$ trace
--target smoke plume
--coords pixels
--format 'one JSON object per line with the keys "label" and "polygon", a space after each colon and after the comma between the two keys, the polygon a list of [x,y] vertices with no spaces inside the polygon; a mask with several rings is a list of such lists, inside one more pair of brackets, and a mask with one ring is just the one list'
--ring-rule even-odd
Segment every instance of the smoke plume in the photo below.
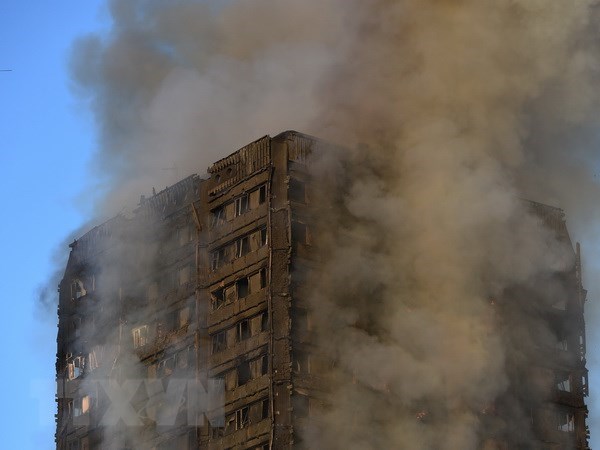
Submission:
{"label": "smoke plume", "polygon": [[[108,5],[114,23],[108,35],[83,37],[75,46],[72,62],[73,81],[95,116],[100,134],[94,170],[99,183],[91,188],[103,193],[97,211],[110,216],[151,188],[173,183],[190,172],[203,172],[207,165],[261,135],[293,128],[342,144],[346,149],[315,162],[315,183],[323,194],[319,238],[323,268],[306,294],[313,304],[313,325],[324,357],[335,362],[330,374],[335,384],[317,428],[303,436],[309,448],[346,449],[392,448],[461,450],[481,448],[483,435],[513,432],[520,445],[532,444],[525,414],[514,399],[514,422],[490,424],[481,420],[481,413],[509,390],[510,362],[520,356],[510,343],[534,344],[533,332],[518,320],[526,294],[513,295],[517,304],[505,306],[513,323],[500,329],[490,299],[505,297],[517,284],[539,294],[556,273],[573,266],[561,242],[534,217],[518,198],[530,198],[565,208],[573,233],[599,245],[591,223],[598,218],[593,206],[600,192],[594,174],[598,102],[598,18],[595,0],[552,2],[524,0],[254,0],[214,3],[203,1],[111,0]],[[539,335],[550,335],[541,322],[527,321]]]}

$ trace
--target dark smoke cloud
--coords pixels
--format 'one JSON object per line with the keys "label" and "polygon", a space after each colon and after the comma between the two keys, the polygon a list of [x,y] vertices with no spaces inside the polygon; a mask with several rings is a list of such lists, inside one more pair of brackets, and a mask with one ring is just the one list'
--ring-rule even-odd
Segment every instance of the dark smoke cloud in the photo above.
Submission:
{"label": "dark smoke cloud", "polygon": [[[484,431],[478,413],[509,387],[507,361],[518,356],[507,344],[525,332],[517,323],[504,337],[494,332],[488,299],[518,284],[537,291],[554,273],[572,265],[560,244],[522,207],[521,196],[565,207],[573,234],[594,250],[600,243],[596,234],[598,185],[594,177],[598,100],[594,87],[598,79],[598,20],[595,1],[548,2],[525,0],[304,0],[257,0],[224,2],[116,0],[109,3],[114,25],[108,35],[83,37],[75,46],[72,62],[73,80],[95,115],[100,135],[95,170],[103,196],[98,215],[111,215],[154,186],[160,188],[204,167],[262,134],[294,128],[344,144],[349,150],[315,168],[349,182],[323,218],[324,276],[314,281],[318,289],[307,293],[315,305],[316,329],[324,354],[338,362],[331,376],[338,381],[318,435],[324,448],[357,449],[374,448],[475,449]],[[420,407],[429,410],[432,417],[430,426],[413,420]],[[588,274],[588,288],[599,291]]]}

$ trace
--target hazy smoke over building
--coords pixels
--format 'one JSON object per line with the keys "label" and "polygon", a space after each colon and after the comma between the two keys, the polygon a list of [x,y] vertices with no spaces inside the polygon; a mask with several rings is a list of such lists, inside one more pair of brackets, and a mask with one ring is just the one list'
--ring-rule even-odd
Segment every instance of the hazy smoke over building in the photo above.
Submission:
{"label": "hazy smoke over building", "polygon": [[[517,320],[501,334],[494,332],[494,316],[488,302],[518,284],[539,293],[554,272],[571,266],[559,245],[520,204],[520,196],[565,207],[573,230],[590,255],[598,243],[591,225],[597,217],[598,186],[594,179],[598,99],[599,26],[596,1],[551,2],[524,0],[281,0],[230,1],[219,3],[187,0],[169,2],[120,0],[109,3],[113,26],[108,35],[84,37],[75,47],[72,63],[74,81],[94,112],[99,130],[99,146],[93,171],[99,180],[101,216],[113,214],[155,185],[159,189],[194,171],[203,172],[208,164],[261,134],[293,128],[345,145],[347,153],[325,156],[317,166],[324,184],[345,182],[344,192],[323,204],[321,241],[323,268],[310,295],[318,320],[315,325],[323,349],[336,363],[337,388],[331,395],[332,408],[321,421],[320,448],[341,449],[414,448],[460,450],[477,448],[482,430],[478,415],[507,389],[506,361],[515,350],[506,344],[522,331]],[[425,410],[430,421],[415,422],[414,416]],[[515,428],[525,412],[515,409]],[[587,287],[597,293],[588,276]]]}

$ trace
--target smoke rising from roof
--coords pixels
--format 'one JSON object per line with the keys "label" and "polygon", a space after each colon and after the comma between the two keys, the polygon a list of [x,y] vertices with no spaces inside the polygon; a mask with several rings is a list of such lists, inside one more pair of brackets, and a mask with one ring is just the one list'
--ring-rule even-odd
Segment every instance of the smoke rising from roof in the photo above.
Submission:
{"label": "smoke rising from roof", "polygon": [[292,127],[308,129],[310,123],[316,123],[320,102],[316,86],[334,62],[332,47],[342,35],[334,2],[322,2],[313,10],[288,0],[274,5],[270,2],[235,3],[217,9],[202,1],[154,2],[137,1],[133,2],[110,2],[115,27],[107,37],[93,35],[83,38],[76,44],[71,64],[75,84],[90,104],[99,126],[100,138],[96,167],[101,175],[102,189],[109,192],[104,203],[109,214],[119,210],[126,200],[130,203],[150,186],[171,184],[193,171],[203,171],[209,164],[265,132],[275,132]]}
{"label": "smoke rising from roof", "polygon": [[[343,196],[329,200],[338,206],[323,215],[324,274],[315,282],[319,289],[310,293],[317,313],[315,326],[326,355],[338,362],[332,376],[340,381],[318,435],[321,448],[359,449],[374,448],[477,449],[483,429],[478,414],[508,389],[506,360],[514,350],[506,345],[522,331],[518,324],[506,330],[508,337],[490,331],[494,318],[487,301],[519,283],[536,292],[555,272],[572,266],[563,248],[516,199],[525,196],[565,207],[576,235],[597,239],[589,224],[598,217],[593,210],[599,187],[592,176],[598,100],[594,87],[599,75],[596,1],[549,2],[517,0],[380,0],[230,1],[216,6],[206,1],[113,1],[109,2],[114,24],[108,36],[88,36],[76,44],[72,62],[73,79],[93,110],[100,130],[96,170],[106,194],[101,201],[101,214],[113,214],[153,186],[173,183],[264,133],[294,128],[341,143],[353,149],[319,169],[347,182]],[[424,407],[431,416],[430,423],[414,421],[415,412]],[[516,422],[504,425],[515,431],[524,412],[515,407]],[[526,428],[519,432],[524,443],[531,438]]]}

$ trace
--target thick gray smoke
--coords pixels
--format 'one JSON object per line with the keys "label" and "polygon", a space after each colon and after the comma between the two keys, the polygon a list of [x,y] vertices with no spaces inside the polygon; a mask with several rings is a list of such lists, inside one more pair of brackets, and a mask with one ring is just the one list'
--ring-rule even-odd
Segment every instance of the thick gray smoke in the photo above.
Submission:
{"label": "thick gray smoke", "polygon": [[[112,214],[154,186],[160,188],[198,170],[262,134],[293,128],[340,143],[353,150],[322,165],[319,169],[346,181],[344,192],[323,218],[323,273],[312,292],[316,331],[325,354],[337,362],[332,374],[338,382],[312,448],[347,449],[476,449],[487,430],[478,417],[508,386],[506,363],[514,349],[506,345],[517,337],[496,334],[490,299],[518,284],[533,288],[573,263],[552,237],[523,209],[519,196],[565,207],[575,236],[589,240],[594,249],[600,243],[592,227],[599,190],[593,175],[598,98],[594,88],[598,77],[598,20],[595,1],[548,2],[539,0],[251,0],[230,2],[114,0],[109,5],[114,24],[109,36],[90,36],[77,43],[72,63],[74,80],[96,115],[100,139],[96,169],[101,181],[101,214]],[[502,425],[514,430],[525,421],[515,409],[515,422]],[[524,443],[529,439],[526,425],[519,432]],[[429,419],[415,422],[415,414],[427,414]],[[523,331],[517,324],[505,333]],[[588,276],[588,288],[599,293]]]}
{"label": "thick gray smoke", "polygon": [[335,62],[332,51],[342,36],[335,2],[321,2],[312,9],[293,1],[234,3],[229,7],[215,7],[204,1],[155,2],[151,1],[111,1],[110,10],[115,23],[108,37],[91,36],[81,39],[75,47],[72,63],[72,72],[77,88],[88,101],[96,117],[100,132],[100,146],[95,167],[99,169],[101,191],[109,191],[102,201],[110,215],[126,204],[131,204],[152,186],[158,189],[196,171],[202,173],[209,164],[262,134],[292,128],[308,130],[318,117],[320,101],[316,86]]}

